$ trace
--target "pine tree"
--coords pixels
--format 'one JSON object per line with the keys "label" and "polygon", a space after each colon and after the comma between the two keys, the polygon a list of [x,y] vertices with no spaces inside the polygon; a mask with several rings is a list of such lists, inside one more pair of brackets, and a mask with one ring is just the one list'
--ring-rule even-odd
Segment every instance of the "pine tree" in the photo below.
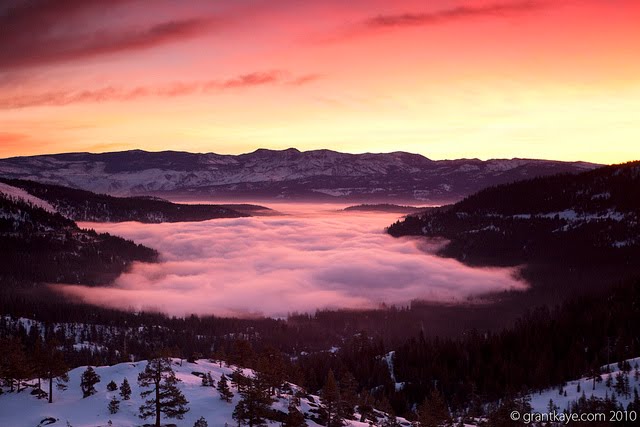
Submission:
{"label": "pine tree", "polygon": [[263,387],[260,382],[253,380],[249,380],[248,384],[239,392],[241,399],[236,406],[232,415],[239,425],[246,425],[250,427],[262,427],[266,426],[266,416],[268,415],[272,401],[269,395],[269,390]]}
{"label": "pine tree", "polygon": [[[53,380],[57,379],[64,383],[68,382],[68,368],[64,360],[63,353],[58,349],[59,345],[56,340],[47,340],[45,348],[47,362],[45,370],[45,377],[49,382],[49,398],[48,403],[53,403]],[[59,382],[57,388],[61,388]]]}
{"label": "pine tree", "polygon": [[88,397],[96,393],[95,385],[100,382],[100,377],[90,365],[83,373],[81,379],[81,384],[80,384],[83,394],[83,398]]}
{"label": "pine tree", "polygon": [[[39,394],[36,396],[40,399],[41,398],[46,397],[46,393],[42,390],[41,383],[41,378],[45,378],[47,374],[47,366],[48,362],[45,348],[38,332],[35,338],[31,355],[31,359],[33,368],[33,372],[37,377],[38,385],[35,391]],[[32,328],[32,330],[36,328]]]}
{"label": "pine tree", "polygon": [[267,347],[262,352],[258,358],[256,367],[257,375],[257,380],[263,383],[263,384],[268,390],[270,395],[273,395],[280,390],[284,381],[285,373],[285,365],[283,357],[279,351],[272,347]]}
{"label": "pine tree", "polygon": [[216,349],[212,356],[212,361],[217,361],[221,369],[223,366],[224,360],[226,359],[226,355],[223,347]]}
{"label": "pine tree", "polygon": [[379,426],[384,427],[401,427],[401,425],[398,421],[396,416],[392,414],[389,414],[383,421],[381,425]]}
{"label": "pine tree", "polygon": [[195,422],[193,427],[208,427],[208,424],[205,418],[201,416],[196,422]]}
{"label": "pine tree", "polygon": [[125,377],[119,388],[120,392],[119,393],[123,400],[129,400],[131,395],[131,388],[127,378]]}
{"label": "pine tree", "polygon": [[497,408],[489,414],[488,421],[488,425],[495,427],[510,427],[516,425],[520,425],[520,423],[515,422],[510,418],[510,414],[515,411],[521,414],[531,412],[531,406],[528,398],[513,398],[511,395],[502,400]]}
{"label": "pine tree", "polygon": [[107,390],[112,392],[117,390],[118,388],[117,384],[113,381],[113,380],[109,382],[107,386]]}
{"label": "pine tree", "polygon": [[146,398],[151,395],[153,396],[145,400],[145,404],[141,405],[139,411],[140,418],[144,419],[155,416],[155,426],[160,427],[160,418],[162,413],[168,418],[173,418],[182,419],[185,413],[189,412],[188,402],[177,386],[178,381],[171,366],[171,361],[167,358],[158,358],[149,361],[144,371],[139,374],[138,379],[138,383],[141,388],[150,388],[140,393],[142,398]]}
{"label": "pine tree", "polygon": [[27,357],[25,353],[23,343],[17,338],[14,337],[3,340],[0,344],[2,350],[0,353],[0,365],[2,372],[3,379],[9,384],[11,393],[14,391],[14,382],[17,386],[17,392],[20,392],[20,388],[23,381],[30,377],[33,370],[31,364],[27,362]]}
{"label": "pine tree", "polygon": [[329,370],[326,382],[321,394],[321,402],[324,406],[326,413],[327,427],[339,427],[343,425],[343,420],[340,414],[340,391],[332,370]]}
{"label": "pine tree", "polygon": [[284,423],[282,427],[307,427],[308,425],[305,420],[304,415],[300,411],[292,399],[288,406],[288,413]]}
{"label": "pine tree", "polygon": [[419,410],[419,419],[421,427],[433,427],[446,425],[447,426],[452,424],[452,422],[449,411],[443,397],[437,389],[433,389],[428,397],[424,401]]}
{"label": "pine tree", "polygon": [[116,414],[119,410],[120,401],[114,396],[113,396],[109,403],[108,407],[110,414]]}
{"label": "pine tree", "polygon": [[357,388],[358,386],[356,379],[349,371],[340,379],[340,395],[341,399],[340,406],[340,410],[341,416],[347,419],[353,419],[354,409],[358,402]]}
{"label": "pine tree", "polygon": [[243,373],[241,369],[237,367],[230,376],[231,383],[240,393],[244,387],[248,386],[250,380]]}
{"label": "pine tree", "polygon": [[218,382],[217,391],[218,391],[220,395],[220,399],[230,403],[233,396],[233,394],[228,386],[228,382],[226,376],[223,374]]}
{"label": "pine tree", "polygon": [[596,367],[592,368],[589,374],[589,378],[592,379],[593,383],[592,390],[595,390],[596,384],[602,382],[602,373],[600,368],[596,366]]}
{"label": "pine tree", "polygon": [[213,387],[215,386],[215,382],[212,377],[211,374],[211,372],[207,372],[207,374],[203,375],[202,380],[202,386],[209,387]]}
{"label": "pine tree", "polygon": [[358,411],[361,415],[360,422],[366,422],[367,418],[373,418],[373,408],[372,403],[373,399],[369,393],[365,389],[360,395],[358,405]]}

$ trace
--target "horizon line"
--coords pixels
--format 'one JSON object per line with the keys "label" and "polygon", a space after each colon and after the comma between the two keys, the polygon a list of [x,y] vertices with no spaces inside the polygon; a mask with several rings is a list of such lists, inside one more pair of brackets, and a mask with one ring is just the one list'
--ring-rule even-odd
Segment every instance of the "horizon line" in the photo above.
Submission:
{"label": "horizon line", "polygon": [[138,148],[134,148],[126,150],[106,151],[74,151],[50,153],[33,154],[5,157],[1,157],[0,161],[13,159],[54,156],[67,155],[78,155],[82,154],[95,155],[115,154],[120,153],[139,152],[151,154],[170,153],[179,153],[199,155],[207,155],[228,156],[235,157],[245,155],[253,154],[260,151],[279,152],[294,151],[301,154],[322,151],[350,155],[374,155],[405,154],[419,156],[431,161],[437,162],[442,161],[456,161],[463,160],[487,162],[488,161],[513,160],[548,161],[566,163],[580,163],[603,166],[621,164],[637,161],[640,159],[623,161],[618,163],[599,163],[582,160],[564,160],[549,158],[519,157],[493,157],[489,158],[471,157],[448,158],[434,159],[420,153],[399,150],[382,152],[371,152],[367,151],[357,152],[352,152],[340,151],[324,148],[320,148],[305,150],[301,150],[295,147],[289,147],[284,149],[265,148],[261,147],[249,152],[233,153],[219,153],[212,151],[204,152],[196,151],[174,150],[151,150]]}

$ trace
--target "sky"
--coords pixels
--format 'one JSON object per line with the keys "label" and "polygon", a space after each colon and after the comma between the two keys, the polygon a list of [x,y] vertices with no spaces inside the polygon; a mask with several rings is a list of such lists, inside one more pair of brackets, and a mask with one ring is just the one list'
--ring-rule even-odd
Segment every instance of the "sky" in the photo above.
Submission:
{"label": "sky", "polygon": [[135,149],[239,154],[260,148],[309,150],[323,148],[355,153],[403,151],[419,153],[433,159],[526,157],[613,163],[640,159],[640,0],[321,0],[150,1],[136,0],[8,0],[0,4],[0,157],[79,151],[102,152]]}
{"label": "sky", "polygon": [[455,260],[428,254],[434,250],[425,246],[427,242],[410,238],[394,238],[385,233],[384,227],[396,220],[398,215],[386,213],[338,212],[336,206],[295,204],[274,206],[286,215],[275,216],[222,219],[193,223],[161,224],[121,223],[81,224],[99,231],[119,235],[159,250],[162,262],[154,264],[138,263],[107,287],[89,287],[74,285],[52,285],[68,295],[78,296],[90,303],[111,307],[156,310],[178,316],[193,314],[228,316],[267,316],[284,317],[293,312],[313,312],[317,309],[332,308],[377,308],[384,304],[406,305],[415,299],[443,302],[463,302],[470,298],[492,292],[528,289],[527,283],[516,279],[517,270],[471,268]]}

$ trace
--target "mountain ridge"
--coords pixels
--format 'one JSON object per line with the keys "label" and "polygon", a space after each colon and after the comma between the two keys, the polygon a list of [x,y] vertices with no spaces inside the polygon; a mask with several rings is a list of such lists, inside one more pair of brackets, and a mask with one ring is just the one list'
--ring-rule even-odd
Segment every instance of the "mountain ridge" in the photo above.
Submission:
{"label": "mountain ridge", "polygon": [[[32,181],[20,180],[7,180],[0,177],[0,192],[3,189],[2,185],[11,186],[24,191],[28,194],[41,200],[66,217],[75,221],[94,222],[113,222],[136,221],[144,223],[183,222],[192,222],[223,218],[236,218],[250,216],[248,211],[268,208],[250,205],[245,207],[243,212],[238,211],[229,206],[223,205],[201,204],[176,204],[160,198],[147,196],[129,197],[117,197],[51,184],[44,184]],[[239,204],[238,209],[244,208]]]}
{"label": "mountain ridge", "polygon": [[454,258],[468,265],[488,267],[509,267],[524,266],[520,273],[529,281],[537,285],[544,283],[560,294],[582,291],[591,286],[597,287],[639,272],[634,261],[640,252],[640,161],[604,167],[574,175],[567,174],[536,178],[487,188],[452,205],[434,208],[417,215],[410,215],[388,227],[387,232],[394,237],[413,236],[442,239],[446,242],[437,252],[442,256]]}
{"label": "mountain ridge", "polygon": [[568,162],[519,158],[482,160],[474,159],[432,160],[422,155],[403,152],[352,154],[323,149],[302,152],[294,148],[283,150],[258,149],[250,153],[230,155],[176,151],[153,152],[138,150],[104,153],[68,153],[0,159],[0,176],[10,179],[23,179],[68,186],[100,193],[122,196],[149,195],[165,197],[205,197],[213,199],[258,200],[287,200],[413,202],[441,203],[455,201],[486,187],[533,177],[590,170],[598,166],[584,162]]}
{"label": "mountain ridge", "polygon": [[0,257],[3,261],[0,265],[0,282],[3,292],[12,287],[28,287],[35,283],[55,283],[95,285],[108,284],[128,268],[134,261],[149,262],[156,262],[159,255],[157,251],[134,242],[104,233],[100,234],[92,230],[81,229],[75,222],[56,212],[51,212],[26,200],[0,192]]}

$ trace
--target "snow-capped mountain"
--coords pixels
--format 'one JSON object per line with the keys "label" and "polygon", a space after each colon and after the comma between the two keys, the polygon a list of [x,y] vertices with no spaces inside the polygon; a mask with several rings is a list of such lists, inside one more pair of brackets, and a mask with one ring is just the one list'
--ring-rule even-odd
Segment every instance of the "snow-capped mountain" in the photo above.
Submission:
{"label": "snow-capped mountain", "polygon": [[597,165],[581,162],[567,162],[521,159],[487,160],[469,159],[433,161],[421,155],[399,152],[380,154],[349,154],[326,150],[318,150],[303,152],[292,148],[280,151],[261,149],[242,155],[199,154],[169,151],[161,152],[130,151],[99,154],[77,153],[0,159],[0,176],[7,178],[18,178],[63,185],[114,195],[158,195],[162,196],[252,199],[336,200],[416,202],[442,203],[456,200],[488,186],[539,176],[568,172],[572,173],[593,169]]}

